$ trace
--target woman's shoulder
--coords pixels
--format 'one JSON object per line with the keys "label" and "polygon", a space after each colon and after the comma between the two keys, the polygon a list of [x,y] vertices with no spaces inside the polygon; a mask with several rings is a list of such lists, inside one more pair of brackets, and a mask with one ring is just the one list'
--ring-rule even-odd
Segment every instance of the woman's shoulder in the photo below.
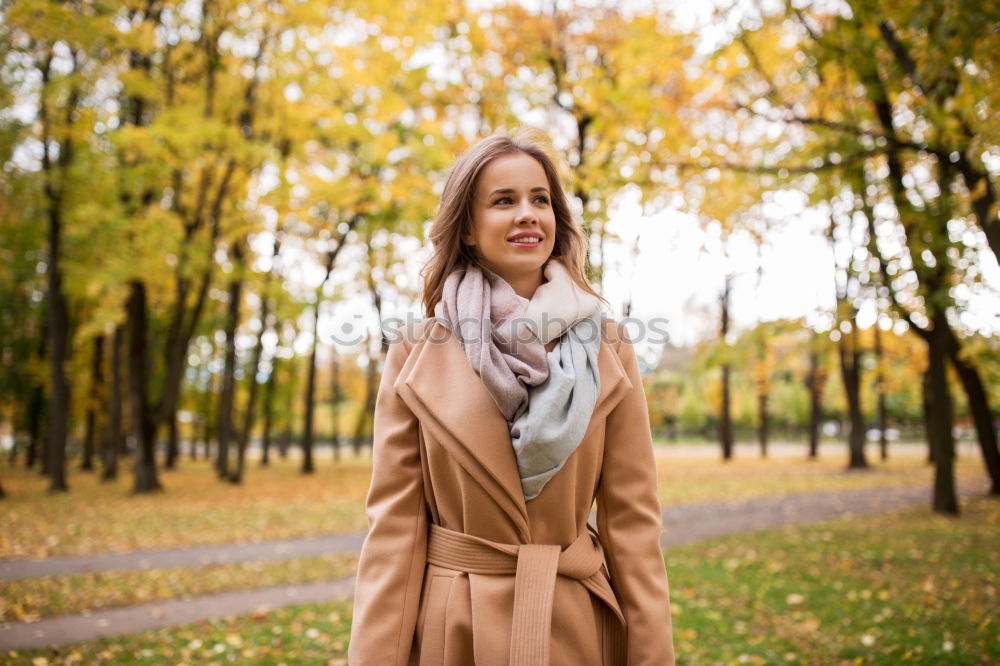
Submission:
{"label": "woman's shoulder", "polygon": [[408,318],[398,326],[390,328],[386,333],[388,337],[390,347],[397,346],[407,354],[416,346],[427,338],[436,321],[435,317],[418,319]]}
{"label": "woman's shoulder", "polygon": [[606,313],[602,313],[601,318],[602,341],[615,349],[615,351],[621,353],[621,348],[623,343],[631,344],[631,339],[627,328],[624,323],[617,320]]}

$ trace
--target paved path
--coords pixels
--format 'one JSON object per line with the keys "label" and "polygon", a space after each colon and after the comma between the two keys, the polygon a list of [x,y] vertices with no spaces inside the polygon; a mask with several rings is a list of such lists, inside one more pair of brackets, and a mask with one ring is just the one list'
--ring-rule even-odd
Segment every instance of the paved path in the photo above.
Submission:
{"label": "paved path", "polygon": [[281,606],[303,604],[348,598],[353,594],[354,586],[353,576],[331,581],[230,592],[197,598],[168,600],[135,606],[97,611],[82,615],[70,615],[45,619],[34,623],[14,623],[0,627],[0,652],[16,649],[32,649],[55,645],[67,644],[124,634],[130,634],[256,611],[265,612]]}
{"label": "paved path", "polygon": [[[677,546],[727,535],[886,511],[914,506],[931,506],[931,489],[924,487],[900,487],[816,492],[668,507],[663,513],[664,530],[660,543],[665,546]],[[989,489],[985,479],[960,487],[960,496],[983,495]]]}
{"label": "paved path", "polygon": [[[325,582],[273,587],[192,598],[161,601],[135,606],[44,619],[31,623],[11,623],[0,625],[0,650],[27,649],[78,642],[104,636],[129,634],[289,605],[349,598],[353,594],[354,578],[350,577]],[[673,506],[663,511],[664,531],[660,541],[665,547],[678,546],[720,536],[930,504],[929,488],[875,488],[862,490],[833,491]],[[196,566],[209,562],[233,562],[277,560],[329,552],[357,552],[364,535],[354,534],[251,544],[239,544],[85,557],[52,558],[44,561],[10,561],[3,563],[2,578],[8,579],[87,572],[176,566]],[[961,488],[962,496],[984,494],[988,488],[985,479]]]}

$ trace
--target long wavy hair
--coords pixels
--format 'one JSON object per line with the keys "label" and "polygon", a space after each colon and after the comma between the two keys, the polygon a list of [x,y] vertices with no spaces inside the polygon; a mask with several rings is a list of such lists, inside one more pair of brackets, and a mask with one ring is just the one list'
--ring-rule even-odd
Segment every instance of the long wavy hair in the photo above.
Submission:
{"label": "long wavy hair", "polygon": [[471,248],[462,240],[473,231],[472,202],[480,173],[492,161],[503,156],[521,153],[529,155],[540,163],[547,177],[556,225],[555,242],[550,258],[557,257],[563,262],[573,280],[585,291],[607,304],[607,300],[595,291],[586,279],[584,269],[588,242],[572,216],[547,137],[536,130],[517,128],[510,130],[500,130],[476,143],[457,159],[450,171],[443,190],[438,210],[429,233],[433,248],[433,255],[420,272],[424,282],[422,302],[426,318],[434,316],[434,308],[441,298],[446,278],[454,269],[474,265],[486,270]]}

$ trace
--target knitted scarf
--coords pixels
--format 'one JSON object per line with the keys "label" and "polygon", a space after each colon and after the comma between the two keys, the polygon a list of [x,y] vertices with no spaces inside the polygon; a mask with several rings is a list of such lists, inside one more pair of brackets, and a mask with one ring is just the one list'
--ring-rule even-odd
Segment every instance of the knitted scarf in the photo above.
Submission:
{"label": "knitted scarf", "polygon": [[[598,357],[601,315],[597,298],[576,286],[560,259],[552,258],[543,269],[546,282],[538,287],[530,300],[519,297],[510,285],[495,273],[473,266],[457,269],[446,278],[441,301],[435,306],[435,317],[458,338],[474,371],[478,374],[507,421],[526,500],[535,498],[577,447],[586,431],[599,390]],[[562,336],[554,349],[547,353],[543,345]]]}

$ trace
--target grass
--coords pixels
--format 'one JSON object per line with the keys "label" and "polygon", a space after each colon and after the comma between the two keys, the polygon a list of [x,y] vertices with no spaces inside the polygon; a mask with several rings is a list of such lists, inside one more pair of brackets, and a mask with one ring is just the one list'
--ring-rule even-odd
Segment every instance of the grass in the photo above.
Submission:
{"label": "grass", "polygon": [[[0,559],[25,559],[290,538],[329,533],[361,532],[367,528],[363,505],[372,472],[367,458],[348,458],[336,464],[319,459],[315,475],[300,475],[297,460],[276,460],[269,469],[249,464],[244,484],[238,487],[218,480],[208,462],[184,460],[176,470],[159,473],[165,492],[148,495],[132,495],[129,474],[111,483],[101,483],[94,474],[70,470],[70,493],[52,495],[47,492],[47,481],[35,471],[3,464],[0,474],[7,497],[0,504]],[[742,456],[723,464],[715,456],[695,455],[666,448],[657,450],[660,497],[664,505],[822,490],[931,484],[932,470],[924,461],[925,452],[900,448],[887,462],[873,462],[871,470],[845,473],[843,455],[824,452],[819,461],[776,455],[767,460]],[[957,473],[959,479],[982,476],[982,465],[978,453],[958,458]]]}
{"label": "grass", "polygon": [[3,595],[0,599],[0,622],[31,621],[50,616],[100,610],[188,596],[197,596],[283,584],[294,584],[326,580],[353,575],[356,570],[357,554],[330,554],[321,556],[294,558],[279,561],[208,565],[195,568],[173,568],[144,571],[118,571],[6,581],[3,585]]}
{"label": "grass", "polygon": [[[966,666],[1000,664],[1000,626],[995,614],[1000,598],[1000,501],[979,497],[962,500],[963,515],[957,519],[932,515],[923,508],[717,539],[666,551],[665,556],[670,577],[675,643],[679,666],[735,666],[741,664],[796,664],[807,666],[898,664]],[[263,664],[343,664],[349,635],[350,604],[345,602],[294,607],[65,647],[7,654],[11,664],[178,664],[244,662]]]}
{"label": "grass", "polygon": [[168,664],[172,666],[215,665],[230,663],[269,666],[300,664],[338,666],[346,666],[346,648],[350,633],[350,605],[347,601],[330,604],[314,604],[197,623],[176,628],[159,630],[139,635],[100,640],[57,649],[8,652],[5,663],[13,665],[48,666],[80,666],[85,664]]}
{"label": "grass", "polygon": [[1000,663],[1000,627],[996,614],[1000,591],[1000,501],[980,497],[962,501],[963,515],[957,519],[930,514],[925,508],[719,539],[667,553],[672,589],[676,648],[682,664],[924,664],[975,665]]}

